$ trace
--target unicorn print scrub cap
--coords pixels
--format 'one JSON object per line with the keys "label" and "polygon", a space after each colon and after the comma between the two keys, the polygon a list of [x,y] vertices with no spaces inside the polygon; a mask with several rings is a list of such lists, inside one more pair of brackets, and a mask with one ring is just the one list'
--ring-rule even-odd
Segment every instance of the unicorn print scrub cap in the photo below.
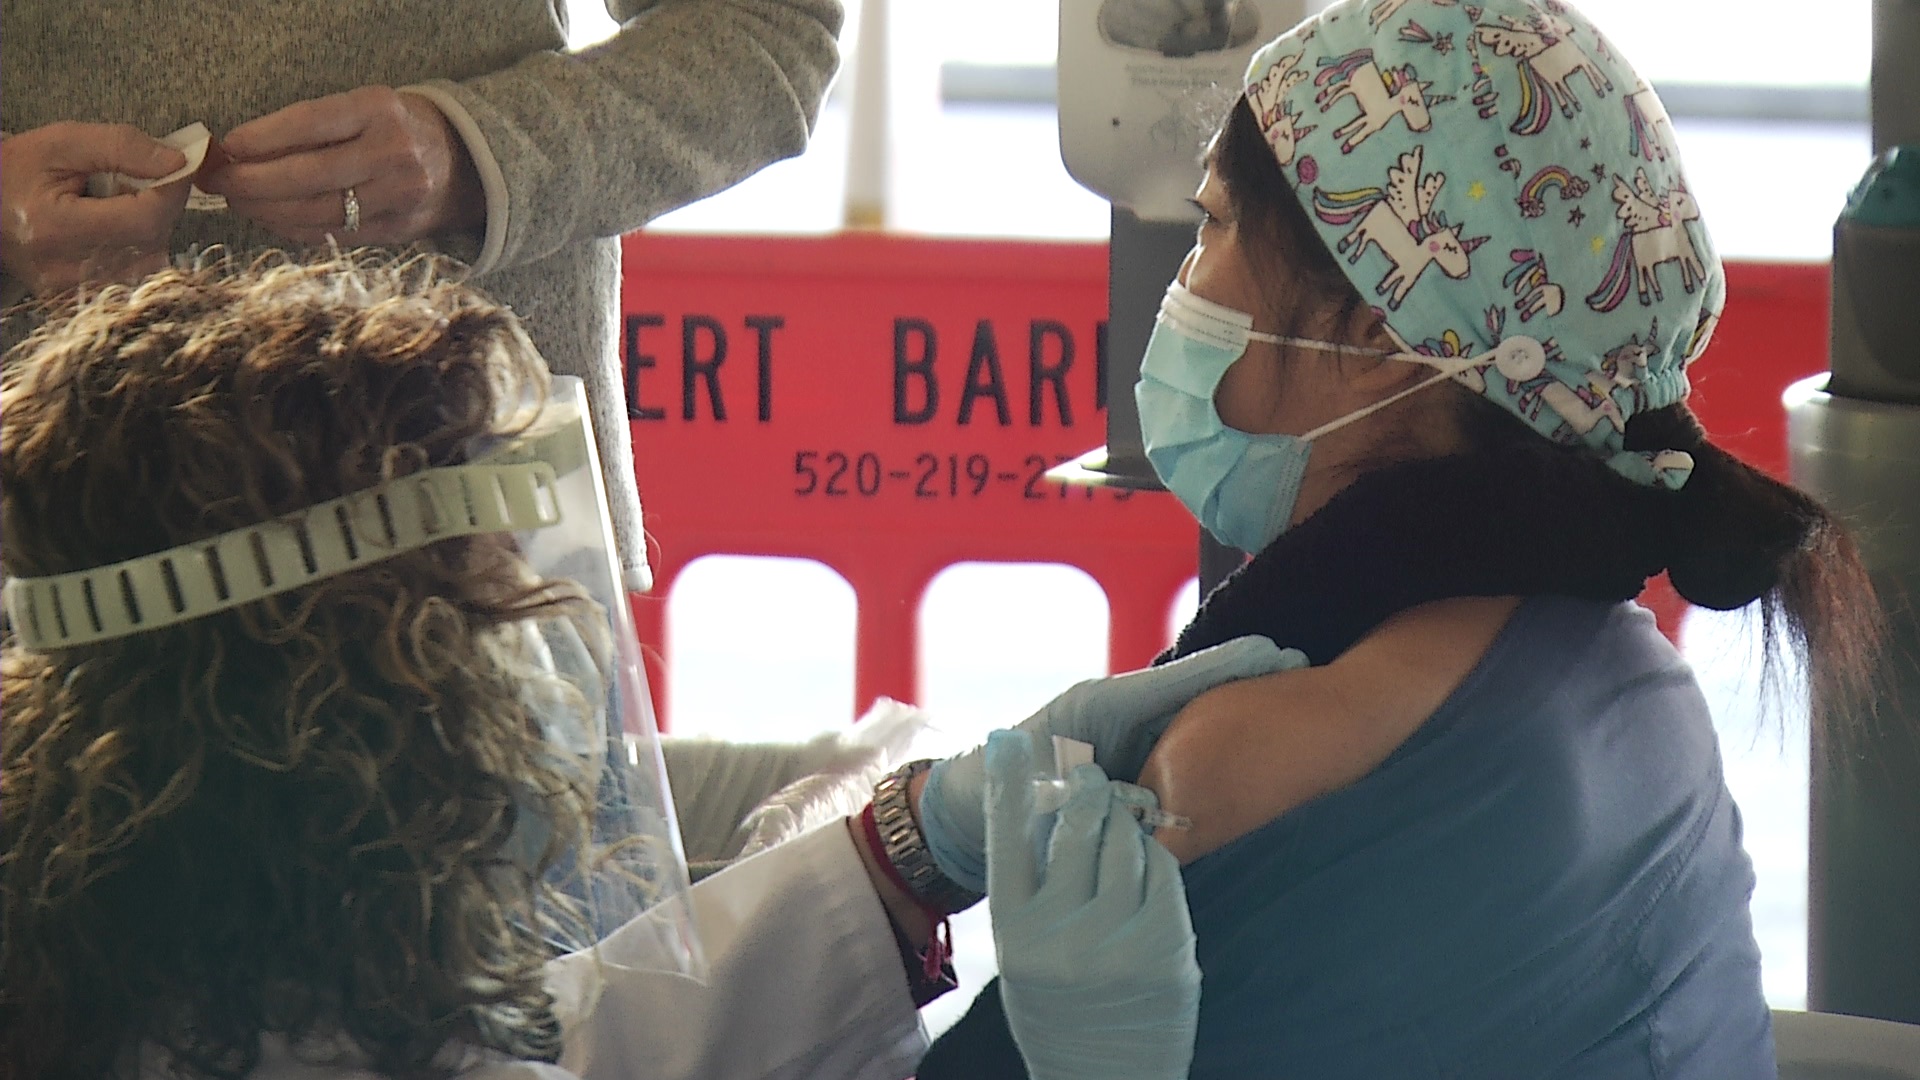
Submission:
{"label": "unicorn print scrub cap", "polygon": [[1348,0],[1304,22],[1256,53],[1247,72],[1246,95],[1257,122],[1319,234],[1403,349],[1437,357],[1475,356],[1517,337],[1533,338],[1542,348],[1501,350],[1502,360],[1456,377],[1551,440],[1590,449],[1631,480],[1678,489],[1691,471],[1692,457],[1681,450],[1626,451],[1623,432],[1633,414],[1674,404],[1688,396],[1687,365],[1703,351],[1724,303],[1724,272],[1684,179],[1669,119],[1654,93],[1586,18],[1560,0]]}

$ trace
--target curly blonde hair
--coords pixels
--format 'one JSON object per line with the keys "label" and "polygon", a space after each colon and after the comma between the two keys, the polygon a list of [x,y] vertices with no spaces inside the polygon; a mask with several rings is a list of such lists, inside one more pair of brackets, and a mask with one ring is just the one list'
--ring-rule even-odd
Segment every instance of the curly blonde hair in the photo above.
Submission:
{"label": "curly blonde hair", "polygon": [[[541,872],[585,831],[593,794],[552,760],[522,700],[515,627],[528,618],[569,617],[591,603],[573,584],[534,579],[508,535],[454,539],[197,621],[81,647],[35,654],[8,640],[0,666],[0,1074],[99,1078],[158,1050],[182,1077],[241,1077],[258,1063],[262,1035],[356,1048],[362,1064],[397,1078],[445,1075],[447,1047],[474,1046],[550,1061],[560,1037],[542,981]],[[391,265],[337,257],[316,264],[277,259],[172,271],[76,300],[9,355],[0,388],[0,516],[6,573],[27,578],[92,568],[252,525],[426,468],[459,463],[509,429],[524,399],[545,400],[547,370],[510,313],[423,260]],[[555,827],[538,866],[524,866],[502,853],[528,806]]]}

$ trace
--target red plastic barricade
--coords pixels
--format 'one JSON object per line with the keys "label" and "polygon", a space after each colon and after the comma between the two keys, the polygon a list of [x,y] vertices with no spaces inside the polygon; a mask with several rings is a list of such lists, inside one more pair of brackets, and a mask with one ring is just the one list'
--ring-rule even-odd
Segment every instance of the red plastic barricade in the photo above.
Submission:
{"label": "red plastic barricade", "polygon": [[[717,552],[817,559],[847,579],[858,601],[855,702],[916,696],[917,616],[922,591],[942,568],[963,561],[1046,562],[1078,566],[1100,584],[1110,602],[1110,663],[1115,671],[1140,666],[1165,645],[1166,613],[1196,565],[1197,529],[1169,496],[1063,487],[1044,480],[1043,470],[1104,441],[1105,245],[932,240],[870,235],[791,239],[635,235],[626,240],[622,315],[627,402],[656,575],[655,592],[634,603],[641,639],[666,651],[663,606],[679,572],[694,559]],[[1696,406],[1707,427],[1738,453],[1770,470],[1785,468],[1780,392],[1793,379],[1825,367],[1827,302],[1825,266],[1731,267],[1728,312],[1696,380]],[[1647,598],[1670,628],[1678,624],[1679,604],[1651,589]],[[664,723],[666,671],[651,670]]]}

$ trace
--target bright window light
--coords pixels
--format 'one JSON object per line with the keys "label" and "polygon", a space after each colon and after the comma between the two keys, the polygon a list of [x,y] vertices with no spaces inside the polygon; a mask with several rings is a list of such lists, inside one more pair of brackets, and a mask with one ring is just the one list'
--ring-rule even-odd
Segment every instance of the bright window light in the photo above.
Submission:
{"label": "bright window light", "polygon": [[665,622],[669,722],[674,735],[723,737],[748,741],[797,741],[847,726],[853,721],[855,594],[846,580],[827,566],[810,560],[724,555],[699,558],[678,574],[669,596]]}
{"label": "bright window light", "polygon": [[921,704],[931,712],[935,723],[962,748],[976,744],[992,729],[1012,726],[1077,681],[1106,674],[1108,607],[1104,593],[1092,578],[1076,568],[1045,564],[960,563],[946,569],[929,585],[920,610],[920,653]]}

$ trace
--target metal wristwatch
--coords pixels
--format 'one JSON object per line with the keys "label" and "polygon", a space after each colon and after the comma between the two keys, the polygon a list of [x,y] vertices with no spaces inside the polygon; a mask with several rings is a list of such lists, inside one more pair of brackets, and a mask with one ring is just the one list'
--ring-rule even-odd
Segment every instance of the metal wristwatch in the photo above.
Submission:
{"label": "metal wristwatch", "polygon": [[945,913],[957,912],[972,906],[985,897],[956,883],[938,867],[911,812],[909,788],[913,778],[931,767],[932,759],[921,759],[902,765],[876,783],[872,804],[874,819],[886,856],[916,899],[925,907]]}

